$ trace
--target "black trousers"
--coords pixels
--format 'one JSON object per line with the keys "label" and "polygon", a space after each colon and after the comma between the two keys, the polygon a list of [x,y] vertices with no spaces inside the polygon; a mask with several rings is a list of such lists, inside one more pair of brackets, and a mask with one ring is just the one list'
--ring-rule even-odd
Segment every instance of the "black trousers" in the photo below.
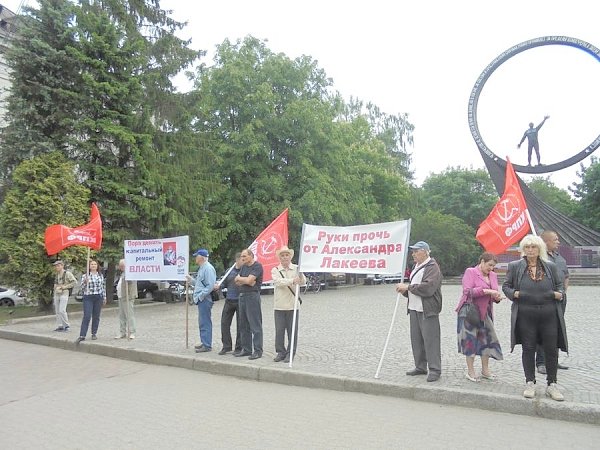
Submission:
{"label": "black trousers", "polygon": [[517,324],[517,328],[522,341],[522,363],[527,383],[531,381],[535,382],[535,371],[536,365],[535,360],[536,348],[539,343],[543,349],[546,359],[547,380],[548,384],[557,382],[558,347],[558,329],[559,325],[556,308],[552,301],[542,305],[529,305],[525,303],[519,305]]}
{"label": "black trousers", "polygon": [[262,320],[261,299],[258,292],[252,292],[248,293],[240,293],[239,303],[240,327],[240,333],[242,348],[244,352],[255,352],[262,355],[263,351],[263,335]]}
{"label": "black trousers", "polygon": [[[545,357],[543,349],[541,345],[538,345],[536,351],[536,366],[538,367],[542,365],[545,365]],[[567,296],[565,292],[563,295],[563,300],[559,302],[563,315],[563,317],[566,310]]]}
{"label": "black trousers", "polygon": [[223,308],[221,318],[221,338],[224,350],[228,350],[229,351],[233,349],[231,331],[231,325],[235,314],[236,319],[236,329],[237,331],[235,343],[235,351],[240,351],[242,348],[240,334],[239,302],[226,299]]}

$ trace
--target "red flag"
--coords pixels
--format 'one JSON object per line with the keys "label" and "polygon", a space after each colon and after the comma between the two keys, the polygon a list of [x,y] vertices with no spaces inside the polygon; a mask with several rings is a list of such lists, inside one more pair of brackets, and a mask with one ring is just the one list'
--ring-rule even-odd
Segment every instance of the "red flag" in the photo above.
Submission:
{"label": "red flag", "polygon": [[263,282],[271,281],[271,269],[280,264],[275,251],[283,246],[288,246],[288,209],[286,208],[273,222],[262,231],[251,245],[250,248],[254,253],[255,257],[263,266]]}
{"label": "red flag", "polygon": [[527,206],[523,195],[521,191],[518,179],[508,158],[507,159],[504,193],[488,216],[480,225],[475,237],[487,251],[497,254],[503,253],[512,245],[518,241],[527,234],[530,229],[530,225],[527,216]]}
{"label": "red flag", "polygon": [[86,246],[96,250],[101,249],[102,237],[102,223],[99,211],[95,203],[92,203],[91,210],[90,221],[88,224],[75,228],[70,228],[63,225],[52,225],[47,228],[45,232],[45,246],[48,255],[53,255],[68,247],[75,245]]}

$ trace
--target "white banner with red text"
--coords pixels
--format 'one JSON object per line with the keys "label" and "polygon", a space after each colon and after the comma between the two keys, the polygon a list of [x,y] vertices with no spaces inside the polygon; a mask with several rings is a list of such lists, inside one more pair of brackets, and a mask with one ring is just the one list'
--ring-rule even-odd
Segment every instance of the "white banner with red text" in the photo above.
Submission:
{"label": "white banner with red text", "polygon": [[301,272],[336,272],[370,274],[392,274],[404,272],[411,223],[410,219],[405,221],[343,227],[310,225],[304,223],[300,248],[299,264]]}
{"label": "white banner with red text", "polygon": [[125,267],[126,279],[131,280],[184,281],[188,272],[189,262],[189,235],[169,238],[144,240],[128,240],[124,241]]}

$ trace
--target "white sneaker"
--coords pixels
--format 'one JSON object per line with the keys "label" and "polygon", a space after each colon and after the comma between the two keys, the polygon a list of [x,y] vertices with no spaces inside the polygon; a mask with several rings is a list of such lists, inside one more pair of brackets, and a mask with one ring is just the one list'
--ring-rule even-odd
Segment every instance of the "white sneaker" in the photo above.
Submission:
{"label": "white sneaker", "polygon": [[123,335],[117,335],[113,338],[116,339],[123,339],[127,336]]}
{"label": "white sneaker", "polygon": [[535,387],[534,382],[530,381],[526,383],[526,387],[523,393],[523,397],[530,399],[535,397]]}
{"label": "white sneaker", "polygon": [[546,391],[546,395],[556,401],[561,401],[565,400],[563,395],[559,390],[556,383],[552,383],[547,387]]}
{"label": "white sneaker", "polygon": [[131,340],[135,339],[135,335],[134,334],[130,334],[129,337],[130,341]]}

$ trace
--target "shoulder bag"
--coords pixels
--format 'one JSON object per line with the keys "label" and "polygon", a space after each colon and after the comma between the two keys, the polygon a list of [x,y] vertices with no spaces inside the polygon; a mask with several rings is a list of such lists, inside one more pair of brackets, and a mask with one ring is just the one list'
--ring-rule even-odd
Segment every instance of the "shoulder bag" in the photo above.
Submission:
{"label": "shoulder bag", "polygon": [[473,303],[472,290],[473,289],[469,289],[467,296],[467,300],[464,304],[463,308],[465,308],[465,319],[470,325],[475,326],[480,326],[481,322],[479,309],[476,304]]}

